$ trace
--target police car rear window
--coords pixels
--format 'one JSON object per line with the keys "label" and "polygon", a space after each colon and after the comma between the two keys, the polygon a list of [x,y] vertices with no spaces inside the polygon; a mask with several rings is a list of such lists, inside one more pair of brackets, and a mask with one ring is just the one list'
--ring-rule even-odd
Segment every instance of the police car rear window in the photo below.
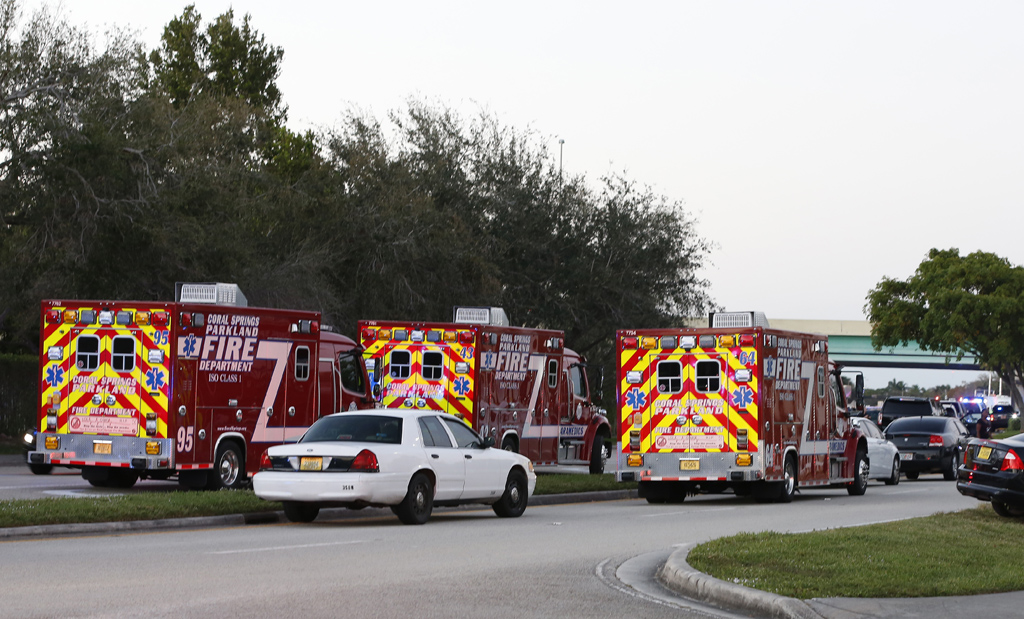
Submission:
{"label": "police car rear window", "polygon": [[927,432],[940,433],[945,431],[946,427],[947,418],[941,417],[927,417],[923,418],[907,418],[894,420],[886,429],[886,433],[905,432]]}
{"label": "police car rear window", "polygon": [[350,413],[322,418],[313,424],[301,439],[299,443],[336,441],[345,442],[364,442],[394,444],[400,444],[402,435],[403,419],[395,417],[375,415],[362,415]]}

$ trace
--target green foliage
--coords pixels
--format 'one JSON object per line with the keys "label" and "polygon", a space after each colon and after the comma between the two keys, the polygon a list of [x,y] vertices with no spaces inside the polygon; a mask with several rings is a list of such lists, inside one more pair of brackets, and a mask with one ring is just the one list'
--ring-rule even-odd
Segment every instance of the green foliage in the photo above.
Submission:
{"label": "green foliage", "polygon": [[1024,589],[1024,578],[1018,570],[1005,568],[1017,562],[1017,546],[1007,541],[1018,539],[1024,529],[1024,521],[998,517],[987,504],[977,509],[881,524],[797,534],[783,534],[775,532],[749,533],[715,540],[698,546],[689,553],[687,560],[693,567],[722,580],[782,595],[804,599],[819,597],[921,597],[982,594]]}
{"label": "green foliage", "polygon": [[[36,425],[39,397],[38,384],[39,360],[34,356],[0,354],[0,434],[19,438],[22,432]],[[19,442],[16,453],[21,453],[21,448]]]}
{"label": "green foliage", "polygon": [[454,305],[502,305],[515,324],[565,329],[568,344],[613,376],[612,334],[616,328],[669,326],[709,309],[708,284],[697,276],[710,250],[682,205],[618,174],[589,183],[584,176],[561,175],[542,135],[506,126],[486,112],[467,120],[446,107],[413,100],[384,120],[349,112],[335,129],[297,134],[284,125],[286,107],[276,84],[283,52],[253,29],[248,15],[237,25],[230,10],[206,26],[192,5],[167,24],[159,48],[146,55],[132,39],[118,34],[99,52],[88,35],[40,13],[18,35],[12,0],[0,0],[1,53],[10,71],[0,74],[0,92],[25,93],[0,102],[0,153],[11,153],[11,162],[0,165],[0,351],[32,352],[37,346],[39,301],[46,298],[168,299],[176,281],[237,281],[253,305],[321,310],[326,322],[352,334],[358,318],[448,320]]}
{"label": "green foliage", "polygon": [[[932,249],[912,277],[905,280],[883,279],[868,296],[867,312],[872,324],[872,342],[877,349],[914,340],[925,350],[947,353],[958,358],[965,352],[976,355],[986,367],[996,372],[1011,385],[1024,379],[1024,267],[1011,265],[1008,261],[993,254],[979,251],[962,257],[957,249],[942,250]],[[1015,389],[1010,389],[1017,409],[1024,408],[1020,393]]]}

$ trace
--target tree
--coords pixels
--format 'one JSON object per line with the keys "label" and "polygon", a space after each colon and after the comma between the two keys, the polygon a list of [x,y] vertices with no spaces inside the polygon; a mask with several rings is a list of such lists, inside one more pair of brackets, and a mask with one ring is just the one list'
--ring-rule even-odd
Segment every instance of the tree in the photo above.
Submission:
{"label": "tree", "polygon": [[962,257],[956,248],[947,250],[932,249],[913,275],[905,280],[885,278],[869,293],[866,309],[872,324],[872,342],[876,349],[915,341],[925,350],[945,353],[960,359],[965,353],[975,355],[984,367],[996,372],[1010,385],[1014,403],[1018,410],[1024,409],[1021,392],[1017,385],[1024,380],[1024,268],[1012,265],[1006,260],[993,254],[979,251]]}

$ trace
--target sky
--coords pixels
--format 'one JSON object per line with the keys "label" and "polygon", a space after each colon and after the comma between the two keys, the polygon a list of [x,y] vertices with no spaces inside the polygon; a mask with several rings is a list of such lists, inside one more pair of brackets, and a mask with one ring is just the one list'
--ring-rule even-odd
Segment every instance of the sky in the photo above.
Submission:
{"label": "sky", "polygon": [[[863,320],[866,294],[884,277],[907,279],[932,248],[993,252],[1018,265],[1024,264],[1024,244],[1017,239],[1024,193],[1024,3],[917,1],[729,1],[571,2],[523,0],[515,3],[431,1],[194,1],[206,23],[233,6],[237,17],[249,12],[252,26],[285,51],[279,82],[293,129],[331,127],[351,108],[382,117],[414,98],[447,105],[471,117],[484,108],[507,125],[535,130],[568,174],[583,175],[595,183],[603,174],[620,173],[681,205],[698,220],[698,232],[716,245],[704,274],[714,299],[726,310],[758,310],[770,318]],[[22,0],[27,11],[44,4],[58,8],[73,23],[101,33],[110,25],[134,29],[149,49],[156,46],[164,25],[188,4],[179,0],[71,0],[61,5],[45,0]],[[960,382],[977,376],[943,370],[911,373],[897,377],[916,384]]]}

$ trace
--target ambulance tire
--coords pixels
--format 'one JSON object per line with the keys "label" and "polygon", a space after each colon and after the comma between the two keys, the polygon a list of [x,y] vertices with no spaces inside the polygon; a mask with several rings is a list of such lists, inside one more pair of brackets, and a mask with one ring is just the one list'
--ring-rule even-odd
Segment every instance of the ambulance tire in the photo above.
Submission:
{"label": "ambulance tire", "polygon": [[898,457],[895,457],[893,462],[891,474],[889,478],[884,479],[885,485],[898,485],[900,477],[900,462]]}
{"label": "ambulance tire", "polygon": [[47,475],[52,473],[54,467],[50,464],[30,463],[28,465],[31,472],[36,475]]}
{"label": "ambulance tire", "polygon": [[797,477],[797,468],[795,458],[790,455],[786,458],[784,466],[784,479],[780,486],[777,501],[781,503],[791,503],[795,494],[798,480]]}
{"label": "ambulance tire", "polygon": [[242,487],[246,479],[243,457],[237,444],[231,441],[225,440],[218,447],[213,469],[207,472],[207,489],[211,490],[232,489],[238,489]]}
{"label": "ambulance tire", "polygon": [[401,503],[391,508],[402,523],[412,525],[421,525],[427,522],[432,512],[434,492],[434,487],[430,478],[425,473],[417,473],[412,478],[409,485],[407,494]]}
{"label": "ambulance tire", "polygon": [[139,479],[138,474],[130,471],[117,470],[112,472],[107,482],[107,486],[110,487],[127,489],[133,487]]}
{"label": "ambulance tire", "polygon": [[595,436],[593,442],[589,466],[589,473],[596,475],[603,474],[605,471],[606,458],[605,460],[605,436],[603,432],[598,432]]}
{"label": "ambulance tire", "polygon": [[290,522],[309,523],[316,519],[321,508],[316,504],[290,501],[285,501],[283,504],[283,509],[286,517]]}
{"label": "ambulance tire", "polygon": [[856,453],[854,464],[854,479],[847,487],[848,494],[854,496],[859,496],[865,494],[868,482],[868,464],[866,451],[862,449],[858,449]]}
{"label": "ambulance tire", "polygon": [[527,477],[521,470],[515,469],[510,472],[507,479],[505,491],[499,500],[492,505],[492,509],[499,517],[508,518],[513,518],[521,516],[527,507],[529,490]]}
{"label": "ambulance tire", "polygon": [[515,453],[519,453],[518,446],[516,439],[512,435],[504,438],[502,442],[501,449],[505,451],[509,451]]}

